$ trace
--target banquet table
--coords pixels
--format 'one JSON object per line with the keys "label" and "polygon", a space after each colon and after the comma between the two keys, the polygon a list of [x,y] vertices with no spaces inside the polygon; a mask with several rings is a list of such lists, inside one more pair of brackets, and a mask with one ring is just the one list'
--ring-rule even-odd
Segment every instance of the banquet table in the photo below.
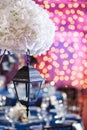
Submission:
{"label": "banquet table", "polygon": [[[72,123],[72,126],[73,130],[84,130],[84,128],[82,120],[80,116],[78,115],[67,113],[65,114],[64,119],[60,117],[56,117],[56,114],[58,114],[58,112],[56,112],[54,108],[49,109],[49,111],[47,111],[47,114],[45,118],[42,118],[43,114],[44,115],[46,114],[41,111],[42,113],[42,115],[40,116],[41,113],[38,112],[36,108],[37,107],[36,105],[34,110],[30,109],[31,114],[29,122],[25,123],[15,120],[14,119],[14,123],[16,130],[31,130],[31,128],[35,126],[34,130],[41,130],[44,128],[42,127],[49,126],[56,126],[60,125],[59,126],[64,124],[68,124]],[[3,112],[0,108],[0,130],[11,130],[12,122],[6,119],[4,111]],[[4,107],[2,108],[6,108],[8,106],[13,107],[11,106],[15,106],[17,98],[15,97],[10,96],[9,92],[7,91],[9,90],[2,90],[4,91],[0,91],[1,96],[2,95],[5,95],[6,97],[6,102]],[[45,97],[49,97],[53,95],[49,95],[48,92],[45,92],[41,91],[38,96],[38,99],[41,99]],[[63,102],[63,98],[61,93],[60,92],[56,92],[55,95],[57,100],[62,100]],[[61,130],[70,130],[67,128],[60,128],[62,129],[58,129]],[[36,128],[36,125],[38,127],[40,128]],[[38,113],[39,113],[39,117],[38,118]],[[0,107],[1,109],[2,107],[2,106]],[[33,106],[29,107],[32,108],[32,107]],[[54,111],[51,111],[52,110]]]}
{"label": "banquet table", "polygon": [[[57,100],[59,100],[63,101],[64,100],[61,92],[60,91],[56,91],[55,94],[50,94],[47,92],[43,92],[45,91],[40,90],[40,92],[36,101],[32,104],[29,105],[34,106],[32,105],[36,106],[40,106],[42,101],[42,98],[46,97],[50,97],[54,95],[56,96]],[[0,90],[0,95],[2,96],[6,96],[5,106],[15,106],[17,101],[17,98],[15,94],[13,92],[13,96],[8,90],[9,89],[2,89],[4,90]]]}
{"label": "banquet table", "polygon": [[[60,118],[54,118],[54,113],[52,116],[52,113],[49,113],[49,115],[47,117],[47,120],[46,120],[40,119],[39,119],[36,114],[34,117],[35,112],[32,116],[31,114],[31,117],[28,123],[24,123],[19,121],[14,121],[14,123],[16,130],[31,130],[30,128],[35,127],[35,126],[40,127],[38,128],[40,129],[36,128],[32,130],[42,130],[44,128],[42,127],[51,126],[60,126],[66,124],[67,124],[69,125],[71,122],[72,126],[72,130],[84,130],[84,128],[82,120],[80,116],[75,114],[71,114],[67,113],[65,116],[64,120],[63,120]],[[5,118],[4,114],[3,113],[0,117],[0,130],[6,130],[3,128],[8,128],[6,129],[10,130],[10,128],[12,125],[12,123]],[[57,130],[69,130],[71,130],[67,128],[63,129],[65,128],[61,128]],[[50,120],[48,118],[50,116],[51,116]],[[50,121],[48,122],[47,122],[48,119]],[[13,128],[12,130],[14,130]],[[56,130],[58,129],[54,129]]]}

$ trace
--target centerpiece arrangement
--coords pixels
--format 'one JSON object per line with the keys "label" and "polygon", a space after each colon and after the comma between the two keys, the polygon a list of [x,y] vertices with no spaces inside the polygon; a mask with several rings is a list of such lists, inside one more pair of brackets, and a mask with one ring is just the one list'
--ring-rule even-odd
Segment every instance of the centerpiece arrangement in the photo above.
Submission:
{"label": "centerpiece arrangement", "polygon": [[[28,63],[30,62],[29,56],[35,55],[35,54],[40,55],[47,51],[51,46],[52,45],[55,33],[55,26],[51,19],[50,19],[48,14],[46,10],[41,8],[41,7],[32,0],[2,0],[4,1],[0,1],[0,50],[4,52],[3,53],[2,57],[3,59],[3,56],[6,51],[9,52],[14,53],[25,54],[30,55],[28,56],[27,57],[27,65],[23,68],[18,71],[13,81],[17,82],[24,81],[23,83],[27,84],[26,85],[26,102],[23,102],[23,100],[21,100],[22,104],[27,104],[24,106],[27,106],[27,116],[28,114],[29,98],[30,91],[31,85],[30,86],[31,81],[30,81],[32,76],[29,71],[33,67],[29,67],[30,64]],[[22,79],[21,76],[21,71],[25,73],[25,69],[27,74],[27,76],[25,80],[23,74],[22,72]],[[15,90],[16,88],[16,84],[18,83],[15,83]],[[35,82],[34,79],[33,82]],[[18,95],[17,91],[16,92]],[[37,82],[39,82],[38,80]],[[41,81],[42,83],[42,80]]]}
{"label": "centerpiece arrangement", "polygon": [[4,1],[0,1],[0,49],[5,50],[5,49],[11,51],[15,53],[25,53],[28,48],[30,52],[30,55],[39,54],[39,55],[43,53],[49,49],[53,42],[53,40],[55,33],[55,28],[54,24],[50,18],[46,10],[43,9],[37,4],[33,1],[31,0],[2,0]]}

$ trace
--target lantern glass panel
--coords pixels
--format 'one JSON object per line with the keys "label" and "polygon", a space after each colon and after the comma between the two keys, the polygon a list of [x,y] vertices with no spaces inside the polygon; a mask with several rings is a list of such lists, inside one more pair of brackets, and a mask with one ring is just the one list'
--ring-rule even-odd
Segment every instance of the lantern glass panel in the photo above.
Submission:
{"label": "lantern glass panel", "polygon": [[[30,101],[35,100],[37,100],[40,90],[42,82],[34,82],[30,83],[29,93],[27,93],[26,85],[28,86],[28,82],[27,85],[26,83],[22,83],[18,82],[17,84],[16,82],[16,88],[19,100],[25,100],[29,97],[29,99]],[[28,96],[26,96],[27,94]]]}
{"label": "lantern glass panel", "polygon": [[[29,90],[32,91],[33,94],[35,99],[38,98],[39,90],[40,92],[42,82],[33,82],[32,85],[32,89]],[[31,92],[30,93],[31,95]]]}
{"label": "lantern glass panel", "polygon": [[19,100],[26,100],[26,90],[25,83],[17,83],[17,85],[16,89],[18,94]]}

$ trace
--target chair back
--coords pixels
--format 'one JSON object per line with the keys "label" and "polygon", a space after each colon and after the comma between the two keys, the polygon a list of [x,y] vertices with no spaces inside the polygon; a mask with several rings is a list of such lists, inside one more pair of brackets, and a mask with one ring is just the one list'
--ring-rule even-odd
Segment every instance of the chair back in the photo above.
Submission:
{"label": "chair back", "polygon": [[68,123],[70,124],[59,124],[56,126],[47,126],[43,127],[43,130],[73,130],[72,125],[72,123]]}
{"label": "chair back", "polygon": [[75,113],[80,115],[81,117],[83,113],[83,107],[84,105],[82,101],[79,101],[80,97],[80,90],[76,89],[75,87],[69,86],[67,88],[63,86],[64,87],[59,87],[58,90],[59,91],[65,92],[67,95],[67,99],[68,111],[71,113]]}

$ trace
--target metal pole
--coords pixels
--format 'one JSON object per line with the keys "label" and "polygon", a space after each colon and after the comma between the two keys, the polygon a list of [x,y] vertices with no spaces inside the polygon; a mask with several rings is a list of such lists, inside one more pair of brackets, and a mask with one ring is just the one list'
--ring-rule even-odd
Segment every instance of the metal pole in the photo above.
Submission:
{"label": "metal pole", "polygon": [[28,81],[29,79],[27,86],[27,96],[28,100],[27,105],[27,116],[28,118],[29,108],[30,95],[30,67],[29,69],[30,63],[30,51],[28,49],[26,54],[27,56],[27,62],[26,60],[27,64],[26,62],[28,69],[28,79],[29,77]]}

